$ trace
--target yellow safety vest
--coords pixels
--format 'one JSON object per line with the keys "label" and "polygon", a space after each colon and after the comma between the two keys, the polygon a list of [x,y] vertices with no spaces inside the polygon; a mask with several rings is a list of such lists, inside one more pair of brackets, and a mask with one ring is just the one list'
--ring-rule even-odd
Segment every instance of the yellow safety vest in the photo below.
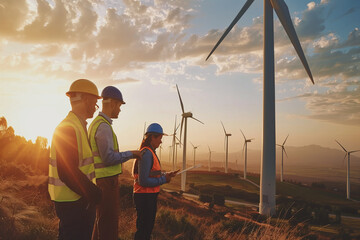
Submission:
{"label": "yellow safety vest", "polygon": [[95,135],[99,126],[101,123],[105,123],[109,125],[112,131],[113,135],[113,147],[114,151],[118,152],[119,150],[118,141],[117,143],[117,138],[110,123],[103,117],[99,115],[94,119],[89,128],[89,138],[94,158],[95,173],[96,177],[97,178],[101,178],[113,176],[117,175],[122,173],[122,165],[118,164],[110,166],[106,166],[102,160],[98,151],[97,143],[96,143],[95,139]]}
{"label": "yellow safety vest", "polygon": [[[79,168],[88,178],[91,181],[95,184],[96,182],[94,165],[94,161],[92,153],[85,129],[78,118],[73,112],[69,112],[68,116],[59,124],[55,131],[58,131],[58,128],[68,126],[72,127],[75,131],[76,135],[79,160]],[[50,151],[49,168],[49,176],[48,189],[51,199],[51,200],[59,202],[67,202],[76,201],[82,197],[76,193],[66,186],[65,183],[60,180],[57,169],[57,160],[55,147],[52,142]]]}

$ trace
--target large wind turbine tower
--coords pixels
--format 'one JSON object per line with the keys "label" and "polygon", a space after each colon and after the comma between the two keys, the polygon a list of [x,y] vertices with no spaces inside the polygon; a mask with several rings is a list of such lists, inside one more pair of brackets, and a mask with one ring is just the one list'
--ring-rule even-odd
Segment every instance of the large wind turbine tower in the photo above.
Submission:
{"label": "large wind turbine tower", "polygon": [[[274,64],[274,37],[273,8],[291,41],[308,75],[313,83],[314,83],[312,75],[293,25],[288,8],[284,0],[264,0],[264,15],[263,19],[264,25],[264,38],[263,42],[264,46],[263,69],[263,137],[262,155],[260,181],[260,194],[259,213],[269,216],[275,214],[275,196],[276,174],[276,156],[275,145],[276,141],[275,136],[275,87]],[[254,0],[247,0],[245,4],[238,14],[226,30],[214,47],[206,59],[208,59],[215,50],[250,6]]]}
{"label": "large wind turbine tower", "polygon": [[228,137],[232,135],[231,133],[227,133],[224,126],[222,122],[221,123],[224,131],[225,137],[224,142],[225,140],[225,149],[226,153],[225,156],[226,156],[225,161],[225,173],[228,173]]}
{"label": "large wind turbine tower", "polygon": [[[194,115],[190,112],[185,112],[184,107],[179,90],[177,84],[176,86],[182,111],[182,117],[180,135],[180,141],[181,139],[181,138],[183,126],[184,123],[184,131],[183,150],[183,170],[187,169],[186,168],[186,149],[187,131],[187,119],[190,118],[191,118],[203,124],[205,124],[192,116]],[[186,181],[186,172],[182,172],[184,173],[181,173],[181,190],[184,191],[185,191]]]}

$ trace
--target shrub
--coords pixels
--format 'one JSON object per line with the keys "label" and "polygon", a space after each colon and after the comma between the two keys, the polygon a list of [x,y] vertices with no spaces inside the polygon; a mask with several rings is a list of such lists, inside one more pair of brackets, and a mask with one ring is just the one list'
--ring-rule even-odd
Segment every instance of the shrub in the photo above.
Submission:
{"label": "shrub", "polygon": [[212,201],[212,197],[208,195],[204,194],[200,194],[199,197],[199,201],[204,202],[211,203]]}
{"label": "shrub", "polygon": [[224,206],[225,202],[225,198],[224,195],[218,194],[214,194],[213,196],[213,200],[214,204],[221,206]]}

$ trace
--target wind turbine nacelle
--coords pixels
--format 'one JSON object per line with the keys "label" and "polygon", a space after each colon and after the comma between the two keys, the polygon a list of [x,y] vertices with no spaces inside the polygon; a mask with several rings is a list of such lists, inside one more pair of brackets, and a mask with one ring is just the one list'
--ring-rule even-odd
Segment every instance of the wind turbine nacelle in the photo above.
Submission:
{"label": "wind turbine nacelle", "polygon": [[251,140],[246,140],[246,142],[251,142]]}
{"label": "wind turbine nacelle", "polygon": [[191,117],[194,115],[190,112],[185,112],[187,113],[183,113],[182,116],[185,117]]}
{"label": "wind turbine nacelle", "polygon": [[233,135],[229,133],[227,134],[225,135],[227,136],[231,136]]}

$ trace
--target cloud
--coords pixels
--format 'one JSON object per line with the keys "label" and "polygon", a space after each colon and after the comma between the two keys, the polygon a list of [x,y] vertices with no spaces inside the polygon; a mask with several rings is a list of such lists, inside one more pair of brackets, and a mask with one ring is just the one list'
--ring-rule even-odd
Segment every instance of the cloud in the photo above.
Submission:
{"label": "cloud", "polygon": [[321,84],[323,88],[329,90],[325,91],[310,93],[303,93],[299,95],[279,100],[278,102],[287,101],[297,99],[302,99],[306,101],[306,107],[310,112],[310,114],[305,116],[297,116],[300,117],[304,117],[310,119],[314,119],[332,123],[347,125],[353,125],[358,126],[360,119],[360,80],[353,80],[345,81],[335,80]]}

